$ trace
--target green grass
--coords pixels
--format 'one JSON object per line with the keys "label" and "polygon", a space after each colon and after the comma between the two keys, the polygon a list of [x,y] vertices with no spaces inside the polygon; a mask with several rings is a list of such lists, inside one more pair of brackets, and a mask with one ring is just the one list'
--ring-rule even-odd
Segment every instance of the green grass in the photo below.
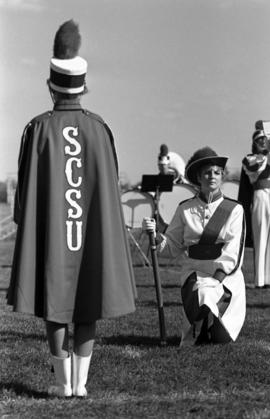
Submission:
{"label": "green grass", "polygon": [[252,252],[246,251],[244,269],[247,286],[247,314],[246,321],[240,336],[236,343],[179,349],[181,317],[180,289],[178,283],[177,266],[161,267],[168,343],[166,347],[159,347],[159,328],[152,272],[149,268],[137,266],[135,271],[138,293],[137,309],[135,313],[113,320],[99,321],[96,343],[89,373],[88,387],[88,396],[84,401],[74,398],[66,400],[48,397],[46,391],[53,378],[50,368],[50,360],[42,321],[29,316],[15,314],[5,303],[5,289],[8,285],[13,242],[0,243],[0,287],[1,291],[0,312],[0,350],[1,354],[0,375],[0,417],[5,418],[187,418],[270,418],[270,290],[262,290],[252,289],[253,275]]}

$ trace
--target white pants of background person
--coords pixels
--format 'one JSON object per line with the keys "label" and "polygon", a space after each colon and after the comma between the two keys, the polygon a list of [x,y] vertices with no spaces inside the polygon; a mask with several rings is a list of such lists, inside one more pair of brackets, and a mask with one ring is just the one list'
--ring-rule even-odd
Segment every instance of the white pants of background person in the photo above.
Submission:
{"label": "white pants of background person", "polygon": [[255,264],[255,286],[261,287],[265,285],[270,285],[270,190],[269,188],[254,190],[252,217],[252,224],[254,244]]}

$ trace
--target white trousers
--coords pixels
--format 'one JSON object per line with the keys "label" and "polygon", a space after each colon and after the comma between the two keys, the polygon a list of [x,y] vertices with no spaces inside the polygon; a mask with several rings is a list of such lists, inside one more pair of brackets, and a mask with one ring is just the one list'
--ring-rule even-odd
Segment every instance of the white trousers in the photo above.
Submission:
{"label": "white trousers", "polygon": [[268,188],[254,191],[252,214],[252,225],[254,246],[255,266],[255,285],[258,286],[270,285],[270,189]]}

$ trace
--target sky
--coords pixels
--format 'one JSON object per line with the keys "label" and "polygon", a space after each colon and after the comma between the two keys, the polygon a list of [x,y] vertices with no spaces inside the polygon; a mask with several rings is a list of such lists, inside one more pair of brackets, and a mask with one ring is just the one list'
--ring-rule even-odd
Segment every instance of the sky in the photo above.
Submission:
{"label": "sky", "polygon": [[207,145],[213,148],[218,154],[228,156],[231,170],[240,167],[242,158],[251,148],[251,139],[256,119],[270,120],[270,35],[269,30],[270,0],[64,0],[0,0],[0,47],[1,53],[0,76],[1,97],[0,102],[0,180],[5,180],[9,173],[17,173],[17,160],[22,132],[26,124],[35,116],[53,107],[46,84],[55,33],[63,22],[72,18],[79,24],[82,40],[80,55],[88,61],[87,84],[90,92],[81,100],[84,107],[102,116],[113,131],[121,172],[132,183],[138,182],[143,174],[157,174],[157,158],[161,144],[167,144],[169,150],[178,153],[186,162],[197,149]]}

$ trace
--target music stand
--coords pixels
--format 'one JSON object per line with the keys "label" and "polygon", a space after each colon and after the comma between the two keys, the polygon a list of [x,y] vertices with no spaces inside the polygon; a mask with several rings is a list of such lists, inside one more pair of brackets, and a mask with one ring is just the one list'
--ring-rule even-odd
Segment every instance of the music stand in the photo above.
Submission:
{"label": "music stand", "polygon": [[160,192],[169,192],[173,190],[173,185],[174,175],[170,174],[146,175],[145,173],[142,178],[141,188],[142,192],[155,192],[154,199],[154,217],[158,226],[160,217],[159,212],[159,208]]}
{"label": "music stand", "polygon": [[[144,192],[155,192],[154,201],[155,204],[154,215],[157,225],[159,220],[159,201],[161,192],[169,192],[173,190],[173,185],[174,175],[165,175],[159,174],[157,175],[143,175],[142,178],[141,190]],[[159,324],[160,328],[160,342],[162,346],[166,345],[166,336],[165,319],[163,303],[162,290],[160,278],[159,273],[159,268],[156,250],[156,245],[154,235],[153,233],[149,233],[149,238],[151,250],[152,261],[154,278],[155,284],[156,294],[158,306]]]}
{"label": "music stand", "polygon": [[143,174],[142,179],[141,190],[147,192],[151,192],[149,191],[155,192],[158,190],[159,192],[172,191],[173,187],[174,174],[159,174],[155,175],[149,174],[151,175]]}

